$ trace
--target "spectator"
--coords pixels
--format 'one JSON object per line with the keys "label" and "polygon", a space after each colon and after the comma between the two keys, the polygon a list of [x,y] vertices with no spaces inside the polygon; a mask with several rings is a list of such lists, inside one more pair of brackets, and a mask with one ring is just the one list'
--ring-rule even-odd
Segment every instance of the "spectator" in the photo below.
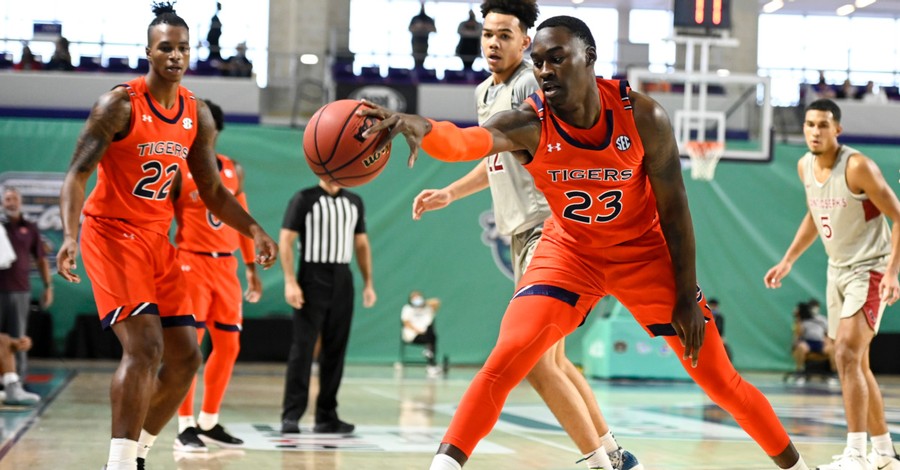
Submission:
{"label": "spectator", "polygon": [[807,97],[809,102],[823,98],[835,98],[835,92],[826,81],[823,71],[819,71],[819,78],[816,84],[809,88],[812,96]]}
{"label": "spectator", "polygon": [[69,49],[69,41],[64,37],[60,35],[55,42],[55,50],[45,67],[46,70],[67,71],[73,71],[74,69],[71,56]]}
{"label": "spectator", "polygon": [[42,64],[38,58],[33,54],[30,48],[27,44],[23,44],[21,61],[13,66],[14,70],[20,70],[24,71],[33,70],[42,70]]}
{"label": "spectator", "polygon": [[[31,292],[30,273],[32,262],[36,265],[45,289],[41,298],[41,308],[47,308],[53,303],[53,294],[50,267],[45,255],[45,248],[37,225],[25,219],[21,209],[22,201],[20,192],[12,186],[6,186],[3,191],[3,210],[5,214],[3,225],[16,255],[16,261],[7,269],[0,269],[0,330],[15,339],[26,337],[28,315],[30,311]],[[17,371],[23,379],[27,377],[27,348],[16,350]]]}
{"label": "spectator", "polygon": [[408,303],[401,309],[401,319],[403,326],[401,337],[405,343],[426,345],[423,352],[428,362],[427,375],[432,378],[441,376],[441,369],[437,366],[436,357],[436,335],[434,331],[433,324],[437,311],[440,307],[440,300],[436,298],[425,299],[421,291],[415,290],[409,294]]}
{"label": "spectator", "polygon": [[207,44],[209,48],[209,55],[207,60],[212,61],[222,61],[220,44],[218,43],[222,33],[222,24],[218,17],[218,13],[221,9],[221,3],[217,2],[216,7],[216,11],[211,19],[210,28],[207,37]]}
{"label": "spectator", "polygon": [[806,379],[806,363],[809,353],[821,353],[827,355],[832,372],[834,369],[833,343],[827,336],[828,325],[826,319],[818,313],[818,302],[813,299],[807,303],[798,303],[794,311],[794,339],[792,347],[792,354],[795,364],[795,377],[797,385],[802,385]]}
{"label": "spectator", "polygon": [[412,36],[412,51],[416,69],[420,69],[424,67],[424,61],[427,56],[429,37],[430,34],[436,32],[434,19],[428,16],[425,12],[424,0],[422,1],[419,14],[413,17],[409,25],[408,29]]}
{"label": "spectator", "polygon": [[858,92],[856,98],[865,103],[871,103],[882,104],[888,102],[888,98],[883,89],[881,88],[876,89],[874,82],[870,80],[866,84],[865,88]]}
{"label": "spectator", "polygon": [[253,65],[247,57],[246,55],[247,47],[246,42],[241,42],[236,47],[236,54],[225,61],[222,66],[223,75],[235,77],[251,77]]}
{"label": "spectator", "polygon": [[837,92],[835,96],[838,99],[854,99],[856,96],[856,91],[848,77],[842,84],[841,88]]}
{"label": "spectator", "polygon": [[468,19],[460,23],[458,27],[458,33],[460,37],[456,50],[456,54],[461,58],[464,70],[472,70],[472,66],[476,58],[481,55],[481,45],[480,41],[481,37],[482,25],[476,19],[474,11],[470,9]]}

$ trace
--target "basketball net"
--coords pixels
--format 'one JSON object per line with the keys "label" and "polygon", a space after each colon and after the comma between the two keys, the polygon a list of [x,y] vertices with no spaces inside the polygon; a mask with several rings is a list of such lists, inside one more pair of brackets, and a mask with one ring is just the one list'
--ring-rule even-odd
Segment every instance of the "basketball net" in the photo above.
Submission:
{"label": "basketball net", "polygon": [[724,153],[725,147],[722,142],[714,141],[688,141],[685,146],[691,162],[691,177],[696,180],[711,181],[714,177],[715,170],[718,162]]}

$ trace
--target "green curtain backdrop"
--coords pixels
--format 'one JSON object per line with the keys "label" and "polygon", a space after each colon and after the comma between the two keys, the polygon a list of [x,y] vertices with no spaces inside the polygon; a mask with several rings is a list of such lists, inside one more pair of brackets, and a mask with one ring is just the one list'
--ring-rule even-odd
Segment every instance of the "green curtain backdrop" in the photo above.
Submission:
{"label": "green curtain backdrop", "polygon": [[[439,212],[425,214],[422,221],[411,220],[411,201],[422,188],[440,188],[468,172],[475,163],[444,164],[421,155],[413,170],[406,167],[408,148],[402,139],[396,139],[385,173],[369,184],[355,189],[366,203],[368,233],[372,244],[377,304],[368,310],[357,300],[348,360],[355,363],[391,363],[397,357],[401,308],[410,290],[419,289],[443,301],[437,322],[440,353],[448,354],[452,363],[480,364],[493,346],[500,320],[514,286],[497,266],[490,234],[480,224],[481,215],[491,207],[487,191],[464,199]],[[772,163],[720,162],[714,182],[696,182],[685,176],[697,239],[698,277],[705,294],[719,298],[726,321],[726,337],[734,351],[734,362],[741,369],[790,369],[791,310],[798,301],[814,297],[824,301],[826,256],[818,241],[797,263],[782,289],[768,290],[763,287],[762,276],[781,256],[792,239],[805,208],[803,192],[796,173],[796,161],[806,148],[800,145],[779,144]],[[302,159],[302,131],[292,129],[229,124],[220,136],[218,150],[238,160],[246,168],[246,186],[251,212],[276,240],[286,203],[297,190],[317,183]],[[0,185],[4,175],[33,172],[60,177],[67,167],[83,121],[23,119],[0,119]],[[56,278],[56,301],[51,310],[54,317],[54,336],[61,345],[77,314],[95,312],[88,280],[79,263],[83,282],[75,286]],[[244,304],[246,318],[291,314],[283,299],[282,268],[278,265],[263,273],[264,295],[260,304]],[[876,160],[893,190],[898,192],[896,150],[886,146],[858,146],[865,153]],[[568,354],[577,363],[581,358],[580,340],[587,328],[582,327],[568,339]],[[896,306],[888,309],[881,331],[900,332]],[[55,252],[60,233],[47,233]],[[587,321],[604,321],[597,314]]]}

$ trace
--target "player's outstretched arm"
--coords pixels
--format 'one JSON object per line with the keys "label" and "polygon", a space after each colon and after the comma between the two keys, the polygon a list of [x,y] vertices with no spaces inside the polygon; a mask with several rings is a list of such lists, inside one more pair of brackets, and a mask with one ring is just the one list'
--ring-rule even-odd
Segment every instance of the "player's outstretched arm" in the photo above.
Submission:
{"label": "player's outstretched arm", "polygon": [[441,189],[427,189],[420,192],[414,199],[412,216],[413,220],[419,220],[424,212],[442,209],[456,200],[463,198],[487,188],[489,184],[486,165],[481,161],[469,173]]}
{"label": "player's outstretched arm", "polygon": [[245,210],[221,181],[217,167],[214,146],[215,123],[207,105],[202,101],[198,101],[198,132],[187,158],[188,167],[197,185],[200,196],[207,208],[218,218],[244,235],[253,239],[257,252],[256,261],[267,269],[277,260],[277,244]]}
{"label": "player's outstretched arm", "polygon": [[57,256],[57,272],[66,280],[72,282],[80,282],[80,277],[74,273],[78,249],[77,243],[80,218],[85,199],[87,181],[96,169],[101,159],[115,136],[128,130],[131,116],[131,105],[126,91],[122,88],[117,88],[102,95],[94,105],[78,139],[68,170],[65,176],[60,196],[60,207],[64,238]]}
{"label": "player's outstretched arm", "polygon": [[672,316],[672,325],[685,348],[683,360],[691,359],[692,366],[696,367],[705,332],[705,321],[696,299],[697,285],[695,259],[695,242],[692,222],[681,172],[680,156],[674,134],[666,113],[660,105],[648,97],[632,91],[631,96],[634,107],[634,116],[645,152],[644,163],[656,201],[661,226],[673,264],[676,293],[675,305]]}

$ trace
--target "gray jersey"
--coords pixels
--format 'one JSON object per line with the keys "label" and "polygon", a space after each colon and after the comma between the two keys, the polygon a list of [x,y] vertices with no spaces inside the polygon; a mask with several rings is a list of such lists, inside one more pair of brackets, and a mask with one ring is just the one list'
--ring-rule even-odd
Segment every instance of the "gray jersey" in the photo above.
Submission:
{"label": "gray jersey", "polygon": [[808,207],[829,258],[829,265],[837,267],[846,267],[879,259],[890,254],[891,248],[891,234],[886,218],[864,194],[853,194],[847,185],[846,174],[847,162],[851,156],[860,152],[845,145],[840,148],[830,176],[823,182],[818,182],[815,177],[814,164],[815,156],[808,152],[802,159]]}
{"label": "gray jersey", "polygon": [[[486,166],[493,202],[495,220],[499,233],[506,235],[517,234],[541,224],[551,215],[548,203],[541,192],[536,189],[533,179],[526,169],[508,151],[485,157],[484,162]],[[533,74],[531,62],[523,61],[507,81],[496,85],[493,84],[493,77],[489,77],[476,87],[476,102],[479,124],[483,123],[496,113],[518,107],[526,98],[537,90],[538,86]]]}

